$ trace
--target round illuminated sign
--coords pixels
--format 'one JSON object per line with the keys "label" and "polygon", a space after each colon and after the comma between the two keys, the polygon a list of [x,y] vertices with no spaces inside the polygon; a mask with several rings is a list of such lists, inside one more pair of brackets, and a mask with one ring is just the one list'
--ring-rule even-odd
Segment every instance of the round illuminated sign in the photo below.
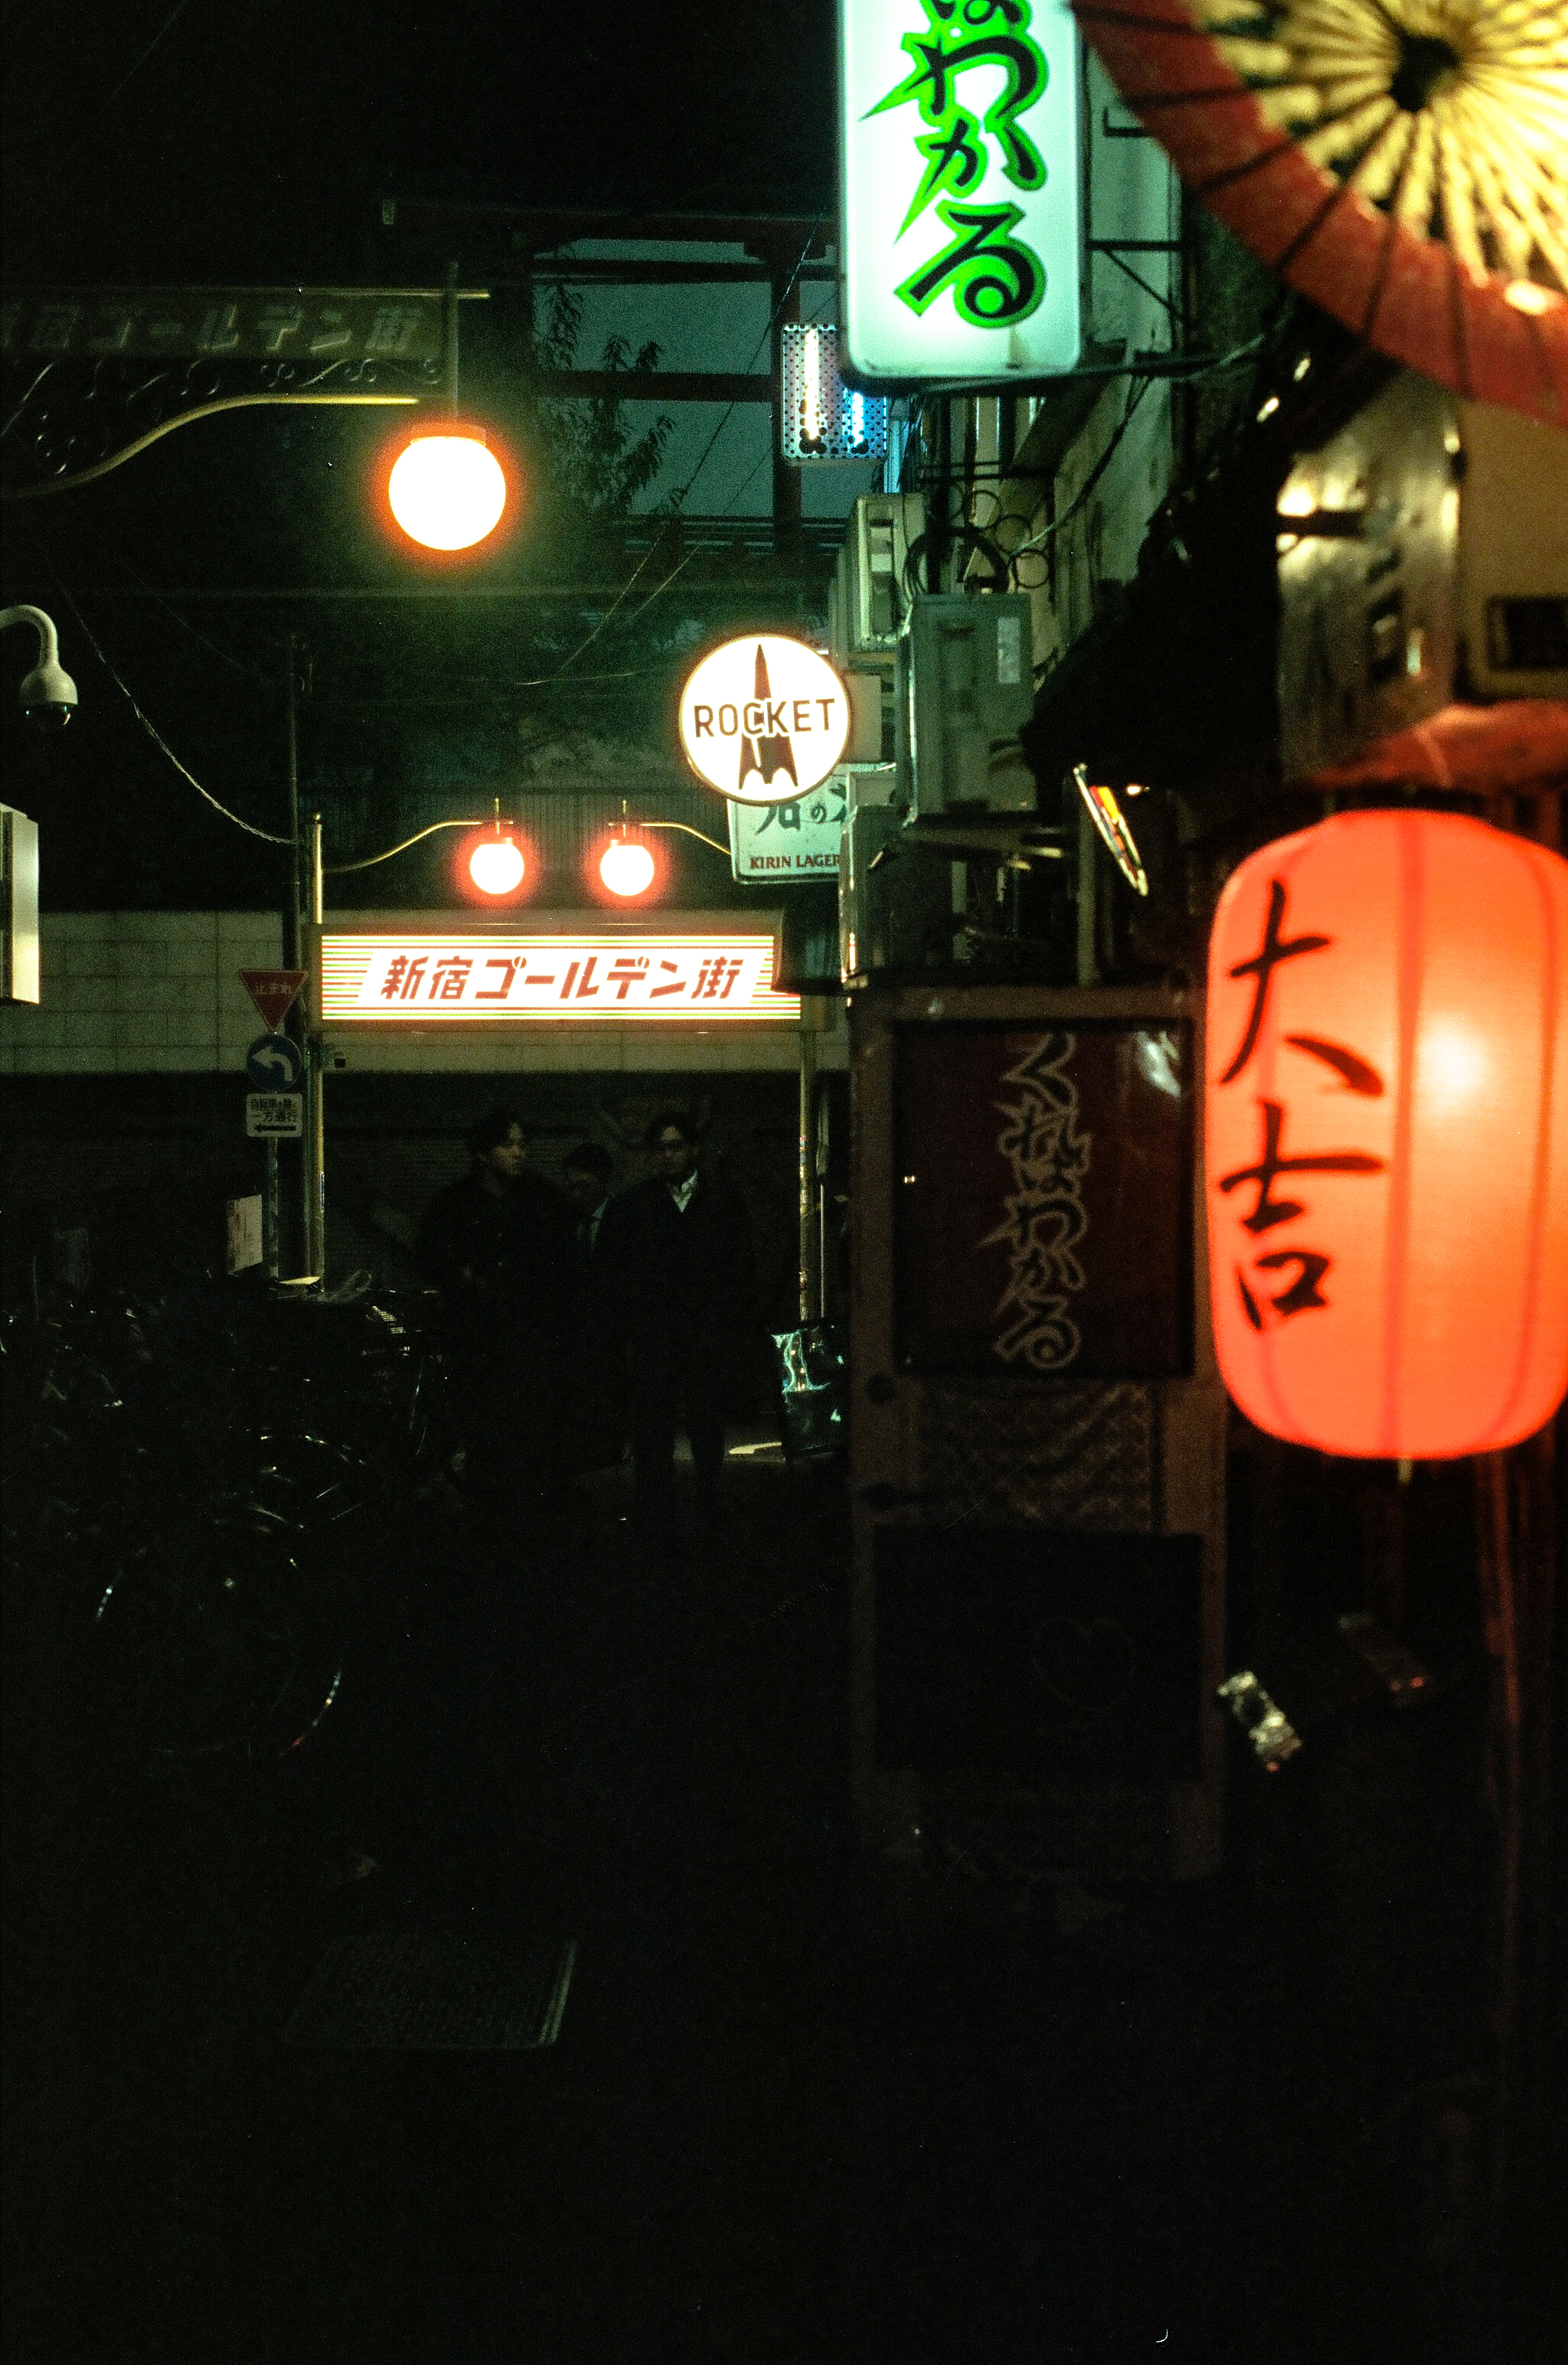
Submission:
{"label": "round illuminated sign", "polygon": [[679,708],[679,734],[687,759],[700,778],[722,794],[742,803],[766,805],[791,801],[819,785],[840,761],[850,733],[850,707],[846,687],[829,662],[803,643],[779,634],[752,633],[726,643],[701,659],[684,685]]}

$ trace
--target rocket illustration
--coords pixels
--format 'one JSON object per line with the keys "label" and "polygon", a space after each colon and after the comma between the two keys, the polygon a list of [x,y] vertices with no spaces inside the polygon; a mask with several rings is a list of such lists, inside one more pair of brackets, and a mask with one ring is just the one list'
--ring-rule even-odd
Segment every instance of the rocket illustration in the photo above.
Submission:
{"label": "rocket illustration", "polygon": [[[736,792],[743,790],[749,772],[756,771],[766,788],[782,772],[798,787],[798,777],[790,736],[783,732],[769,734],[765,730],[757,734],[741,736]],[[763,709],[763,725],[774,719],[767,711],[772,702],[770,680],[764,650],[758,643],[755,664],[755,702]],[[783,702],[778,701],[774,711],[781,722]]]}

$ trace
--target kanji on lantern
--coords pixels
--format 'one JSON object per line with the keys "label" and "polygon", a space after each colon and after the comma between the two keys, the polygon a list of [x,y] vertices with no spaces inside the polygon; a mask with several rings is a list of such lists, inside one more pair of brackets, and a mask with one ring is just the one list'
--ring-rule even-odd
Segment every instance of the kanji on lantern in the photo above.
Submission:
{"label": "kanji on lantern", "polygon": [[1205,1163],[1214,1328],[1222,1377],[1241,1410],[1267,1432],[1339,1454],[1428,1459],[1495,1449],[1533,1433],[1568,1392],[1568,864],[1551,851],[1462,815],[1405,811],[1348,813],[1260,850],[1239,867],[1221,896],[1210,949]]}

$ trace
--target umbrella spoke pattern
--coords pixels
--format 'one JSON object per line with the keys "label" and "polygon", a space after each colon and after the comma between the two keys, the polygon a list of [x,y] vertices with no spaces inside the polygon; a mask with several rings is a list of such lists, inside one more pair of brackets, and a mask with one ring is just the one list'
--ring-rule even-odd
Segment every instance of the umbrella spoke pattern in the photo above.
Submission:
{"label": "umbrella spoke pattern", "polygon": [[1072,0],[1077,17],[1125,98],[1165,148],[1188,184],[1262,261],[1379,348],[1462,392],[1568,426],[1568,8],[1562,0]]}

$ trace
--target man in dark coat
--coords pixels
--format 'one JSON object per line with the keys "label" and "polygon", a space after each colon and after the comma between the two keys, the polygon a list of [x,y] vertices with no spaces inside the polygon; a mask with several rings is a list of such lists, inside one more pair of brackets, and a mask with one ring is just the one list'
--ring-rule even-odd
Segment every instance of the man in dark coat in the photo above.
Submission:
{"label": "man in dark coat", "polygon": [[619,1463],[626,1443],[625,1388],[614,1303],[608,1283],[608,1263],[599,1245],[610,1202],[613,1160],[600,1144],[585,1141],[570,1150],[564,1162],[565,1189],[574,1216],[576,1312],[574,1317],[573,1447],[575,1466],[587,1472]]}
{"label": "man in dark coat", "polygon": [[478,1122],[468,1139],[473,1160],[468,1176],[438,1194],[426,1212],[418,1246],[420,1266],[442,1291],[458,1420],[466,1451],[470,1496],[481,1519],[499,1529],[554,1488],[559,1478],[565,1442],[565,1384],[571,1345],[573,1241],[570,1211],[559,1192],[528,1169],[524,1127],[510,1111],[493,1110]]}
{"label": "man in dark coat", "polygon": [[756,1317],[756,1272],[745,1211],[733,1189],[699,1172],[696,1126],[683,1112],[669,1111],[655,1118],[644,1139],[655,1165],[650,1179],[616,1196],[603,1220],[599,1250],[628,1365],[631,1428],[637,1493],[645,1508],[655,1509],[669,1500],[677,1431],[683,1426],[690,1440],[699,1489],[710,1496],[716,1488],[723,1459],[723,1425]]}

